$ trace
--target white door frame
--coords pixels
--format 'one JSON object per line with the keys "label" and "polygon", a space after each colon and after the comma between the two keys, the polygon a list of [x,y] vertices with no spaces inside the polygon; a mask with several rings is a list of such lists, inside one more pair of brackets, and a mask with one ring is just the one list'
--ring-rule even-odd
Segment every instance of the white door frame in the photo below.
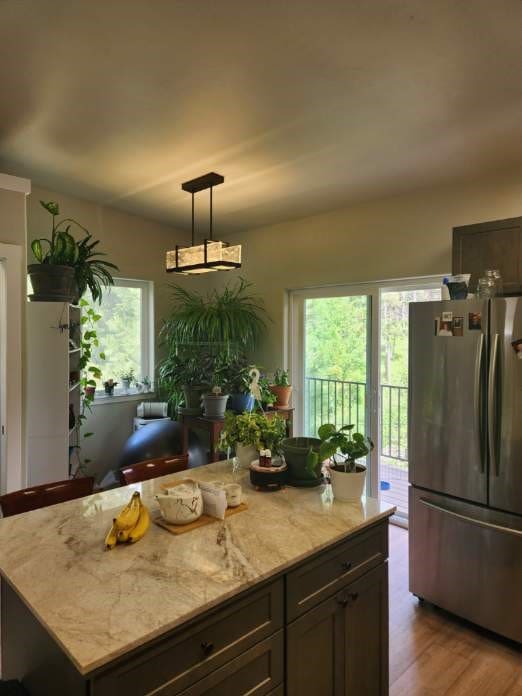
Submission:
{"label": "white door frame", "polygon": [[22,335],[23,319],[25,315],[25,305],[23,265],[23,248],[18,245],[0,243],[0,261],[2,268],[0,279],[0,445],[0,494],[22,488],[25,484],[25,475],[23,439],[23,389],[22,372],[23,366]]}
{"label": "white door frame", "polygon": [[370,456],[370,473],[367,494],[373,497],[379,497],[379,459],[381,448],[381,430],[379,400],[380,384],[380,313],[381,293],[386,291],[430,288],[440,283],[442,276],[437,275],[344,285],[327,286],[293,290],[288,291],[289,322],[288,327],[289,344],[288,355],[288,364],[295,395],[294,431],[299,434],[303,432],[304,414],[304,344],[305,340],[304,327],[304,299],[367,295],[370,299],[368,335],[368,374],[367,399],[369,419],[369,434],[376,446]]}

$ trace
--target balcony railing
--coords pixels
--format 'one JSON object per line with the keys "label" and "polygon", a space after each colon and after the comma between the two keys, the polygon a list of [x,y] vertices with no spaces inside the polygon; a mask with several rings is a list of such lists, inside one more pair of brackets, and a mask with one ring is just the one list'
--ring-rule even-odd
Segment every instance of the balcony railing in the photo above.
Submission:
{"label": "balcony railing", "polygon": [[[305,422],[307,435],[316,436],[318,427],[323,423],[330,422],[339,427],[348,424],[354,424],[358,432],[366,432],[366,386],[365,382],[347,381],[315,377],[305,377]],[[408,436],[407,412],[408,392],[407,387],[392,385],[381,385],[380,415],[381,425],[381,456],[403,462],[408,462],[407,440]]]}

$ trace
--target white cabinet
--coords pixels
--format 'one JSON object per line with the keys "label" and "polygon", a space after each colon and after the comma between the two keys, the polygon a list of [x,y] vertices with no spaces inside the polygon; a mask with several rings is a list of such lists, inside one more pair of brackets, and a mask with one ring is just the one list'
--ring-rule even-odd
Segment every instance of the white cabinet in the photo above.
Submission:
{"label": "white cabinet", "polygon": [[53,302],[29,302],[27,306],[26,325],[27,364],[25,389],[26,399],[26,434],[27,486],[37,485],[69,478],[69,448],[77,444],[77,433],[75,428],[70,427],[70,409],[76,418],[81,408],[79,377],[80,345],[80,308]]}

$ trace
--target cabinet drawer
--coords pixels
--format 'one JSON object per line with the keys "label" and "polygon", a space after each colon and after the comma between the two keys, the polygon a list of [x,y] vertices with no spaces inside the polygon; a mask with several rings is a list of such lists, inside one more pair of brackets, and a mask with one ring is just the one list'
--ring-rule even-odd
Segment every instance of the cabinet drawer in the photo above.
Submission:
{"label": "cabinet drawer", "polygon": [[335,592],[387,558],[388,548],[387,521],[357,535],[320,554],[310,561],[288,573],[286,581],[286,609],[287,621],[291,621],[316,605],[327,596]]}
{"label": "cabinet drawer", "polygon": [[[182,696],[249,696],[275,695],[284,693],[273,688],[278,684],[282,685],[284,678],[284,633],[281,629],[277,634],[261,642],[208,676],[182,693]],[[168,688],[158,692],[158,696],[170,696],[171,692]]]}
{"label": "cabinet drawer", "polygon": [[283,581],[279,580],[218,611],[210,617],[176,633],[157,644],[140,652],[94,679],[93,696],[113,696],[122,692],[129,696],[142,696],[151,692],[165,694],[177,694],[239,655],[255,644],[282,628],[284,616],[283,603]]}

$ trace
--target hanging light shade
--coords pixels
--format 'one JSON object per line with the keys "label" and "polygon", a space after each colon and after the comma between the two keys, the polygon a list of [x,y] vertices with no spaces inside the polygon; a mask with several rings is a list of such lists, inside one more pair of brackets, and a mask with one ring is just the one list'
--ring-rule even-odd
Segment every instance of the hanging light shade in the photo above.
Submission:
{"label": "hanging light shade", "polygon": [[[224,182],[224,176],[212,172],[182,184],[182,189],[192,194],[192,246],[184,247],[176,245],[175,249],[166,253],[166,272],[174,272],[189,275],[194,275],[222,270],[230,270],[241,267],[241,245],[230,245],[225,242],[212,239],[213,213],[213,187]],[[204,240],[202,244],[195,245],[194,226],[194,193],[210,188],[209,238]]]}

